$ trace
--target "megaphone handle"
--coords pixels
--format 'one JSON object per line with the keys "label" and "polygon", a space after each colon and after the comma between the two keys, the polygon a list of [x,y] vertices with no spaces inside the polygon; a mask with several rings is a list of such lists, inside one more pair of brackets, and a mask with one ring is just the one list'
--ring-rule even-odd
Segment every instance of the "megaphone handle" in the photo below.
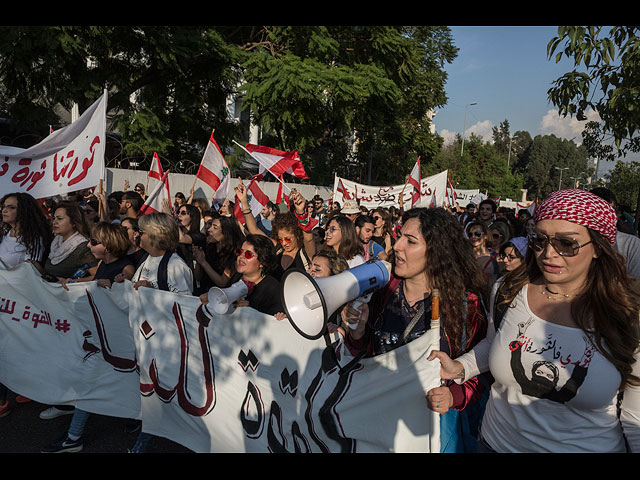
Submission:
{"label": "megaphone handle", "polygon": [[[368,296],[358,298],[354,300],[351,302],[353,310],[354,309],[359,310],[362,305],[366,303],[370,300],[371,295],[366,295]],[[359,322],[355,322],[357,323],[348,323],[348,327],[353,330],[357,329]]]}

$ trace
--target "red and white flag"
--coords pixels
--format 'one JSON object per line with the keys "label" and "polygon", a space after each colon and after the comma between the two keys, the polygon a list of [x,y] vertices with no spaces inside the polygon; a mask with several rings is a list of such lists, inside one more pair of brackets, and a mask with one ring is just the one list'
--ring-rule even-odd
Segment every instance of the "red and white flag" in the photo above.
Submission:
{"label": "red and white flag", "polygon": [[163,201],[167,199],[170,206],[171,204],[171,198],[169,186],[169,171],[166,171],[161,179],[157,184],[148,197],[145,203],[140,210],[140,215],[143,215],[155,212],[163,212]]}
{"label": "red and white flag", "polygon": [[148,178],[152,178],[161,181],[163,177],[163,170],[157,152],[154,152],[153,158],[151,164],[148,174]]}
{"label": "red and white flag", "polygon": [[214,191],[213,199],[214,203],[222,204],[227,197],[229,190],[230,169],[220,149],[213,136],[212,132],[196,176],[212,188]]}
{"label": "red and white flag", "polygon": [[457,195],[449,179],[447,179],[448,183],[448,192],[449,190],[448,196],[446,195],[449,201],[449,206],[453,208],[455,208],[456,205]]}
{"label": "red and white flag", "polygon": [[280,181],[276,199],[276,204],[278,204],[284,201],[287,206],[288,209],[290,205],[290,198],[288,194],[290,192],[289,188],[285,185],[282,178],[280,178]]}
{"label": "red and white flag", "polygon": [[411,202],[412,207],[420,201],[421,195],[421,187],[420,164],[420,158],[419,156],[412,170],[408,180],[408,184],[413,186],[413,192],[411,196],[412,201]]}
{"label": "red and white flag", "polygon": [[251,144],[248,143],[242,148],[260,164],[259,175],[261,180],[267,170],[277,178],[280,179],[285,172],[300,178],[307,179],[307,176],[297,150],[286,152],[269,147]]}
{"label": "red and white flag", "polygon": [[[262,191],[255,180],[251,180],[246,188],[247,192],[247,200],[248,200],[252,215],[255,217],[260,213],[269,200],[268,196]],[[236,194],[234,201],[234,215],[243,225],[245,222],[244,214],[242,212],[242,206]]]}

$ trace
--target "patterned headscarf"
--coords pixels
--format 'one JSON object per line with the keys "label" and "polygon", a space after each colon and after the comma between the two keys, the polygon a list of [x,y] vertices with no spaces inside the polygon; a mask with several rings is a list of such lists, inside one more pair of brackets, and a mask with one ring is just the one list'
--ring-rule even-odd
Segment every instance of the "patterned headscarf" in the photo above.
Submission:
{"label": "patterned headscarf", "polygon": [[596,195],[581,189],[566,189],[553,192],[535,209],[534,216],[535,223],[547,219],[562,219],[589,228],[598,232],[608,239],[613,246],[616,241],[616,230],[617,216],[613,207],[603,199]]}

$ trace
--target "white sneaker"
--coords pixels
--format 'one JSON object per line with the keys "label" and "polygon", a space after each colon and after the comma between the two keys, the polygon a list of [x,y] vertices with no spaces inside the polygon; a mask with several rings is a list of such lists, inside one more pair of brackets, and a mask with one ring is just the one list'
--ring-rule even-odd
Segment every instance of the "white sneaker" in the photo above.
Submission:
{"label": "white sneaker", "polygon": [[55,407],[51,407],[43,411],[39,414],[40,419],[47,420],[56,418],[65,415],[70,415],[74,413],[74,409],[69,410],[65,410],[59,409]]}

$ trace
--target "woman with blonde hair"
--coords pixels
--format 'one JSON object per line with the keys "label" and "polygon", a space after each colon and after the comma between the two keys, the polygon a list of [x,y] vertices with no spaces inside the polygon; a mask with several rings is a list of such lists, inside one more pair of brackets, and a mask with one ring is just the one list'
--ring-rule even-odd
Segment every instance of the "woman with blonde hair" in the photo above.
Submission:
{"label": "woman with blonde hair", "polygon": [[[553,192],[539,205],[534,214],[535,228],[531,237],[525,263],[505,276],[493,288],[487,336],[472,351],[453,360],[444,352],[433,352],[430,358],[441,360],[441,377],[461,382],[482,372],[489,372],[495,378],[481,428],[479,450],[501,452],[624,452],[640,452],[640,332],[639,319],[640,307],[637,283],[628,274],[623,257],[615,250],[617,217],[614,209],[605,201],[587,191],[571,189]],[[619,396],[622,401],[617,412]]]}
{"label": "woman with blonde hair", "polygon": [[191,295],[193,288],[193,274],[191,269],[176,252],[180,238],[178,225],[170,215],[163,213],[151,213],[138,218],[138,231],[140,238],[140,245],[149,254],[136,271],[133,278],[135,289],[141,286],[171,291],[177,293]]}

